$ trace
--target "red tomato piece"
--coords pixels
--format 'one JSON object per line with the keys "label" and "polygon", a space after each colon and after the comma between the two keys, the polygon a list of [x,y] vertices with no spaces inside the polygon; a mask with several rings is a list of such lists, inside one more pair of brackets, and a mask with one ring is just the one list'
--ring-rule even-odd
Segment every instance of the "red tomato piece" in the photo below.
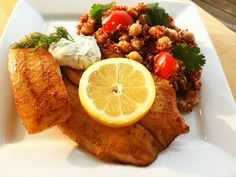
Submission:
{"label": "red tomato piece", "polygon": [[165,79],[168,79],[169,77],[177,72],[178,66],[177,62],[173,56],[169,53],[164,51],[162,51],[155,57],[154,61],[154,65],[155,71],[157,74],[159,76]]}
{"label": "red tomato piece", "polygon": [[104,31],[110,33],[114,31],[115,31],[115,30],[119,24],[124,25],[122,26],[126,27],[132,24],[133,22],[134,24],[134,21],[131,15],[130,15],[126,12],[122,10],[116,10],[114,11],[113,11],[102,19],[102,26]]}

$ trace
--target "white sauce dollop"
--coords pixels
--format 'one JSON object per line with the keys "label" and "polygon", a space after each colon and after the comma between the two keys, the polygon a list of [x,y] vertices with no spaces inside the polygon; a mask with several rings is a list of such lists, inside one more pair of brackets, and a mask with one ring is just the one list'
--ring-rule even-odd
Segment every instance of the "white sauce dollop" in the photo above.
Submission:
{"label": "white sauce dollop", "polygon": [[75,41],[68,40],[64,38],[60,39],[60,41],[52,43],[49,48],[49,51],[61,66],[69,66],[75,69],[82,70],[86,69],[87,67],[100,60],[101,58],[101,53],[96,40],[94,37],[90,36],[79,35],[74,38]]}

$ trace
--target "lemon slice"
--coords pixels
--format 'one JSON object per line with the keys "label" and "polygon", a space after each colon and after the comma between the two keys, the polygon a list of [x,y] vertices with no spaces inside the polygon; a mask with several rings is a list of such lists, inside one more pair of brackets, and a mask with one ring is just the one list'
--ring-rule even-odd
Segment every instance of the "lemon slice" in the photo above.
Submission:
{"label": "lemon slice", "polygon": [[110,59],[106,59],[98,62],[92,65],[86,69],[81,78],[79,86],[79,95],[81,103],[84,108],[89,115],[94,119],[105,125],[113,127],[120,127],[129,125],[137,121],[141,118],[148,112],[152,105],[154,101],[155,97],[155,87],[153,79],[150,73],[143,65],[138,62],[124,58],[114,58]]}

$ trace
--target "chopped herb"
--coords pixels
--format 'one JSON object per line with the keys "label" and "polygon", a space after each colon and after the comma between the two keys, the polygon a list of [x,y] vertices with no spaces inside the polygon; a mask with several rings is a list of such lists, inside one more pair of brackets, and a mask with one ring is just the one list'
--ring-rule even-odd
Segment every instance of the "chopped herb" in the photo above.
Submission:
{"label": "chopped herb", "polygon": [[149,25],[151,26],[162,25],[168,27],[168,20],[169,16],[162,7],[160,7],[158,3],[152,3],[147,5],[149,6],[148,7],[146,11],[147,20]]}
{"label": "chopped herb", "polygon": [[200,48],[196,47],[187,47],[189,46],[185,43],[184,43],[175,47],[172,53],[175,58],[179,60],[183,61],[186,67],[186,70],[190,70],[199,69],[205,64],[206,60],[205,61],[205,56],[201,53]]}
{"label": "chopped herb", "polygon": [[57,42],[62,38],[68,39],[69,40],[73,40],[73,39],[64,27],[60,26],[61,27],[56,27],[56,32],[51,35],[47,35],[40,33],[36,33],[29,36],[26,36],[26,39],[20,42],[15,43],[11,48],[13,49],[20,48],[34,48],[35,50],[39,48],[48,48],[53,42]]}
{"label": "chopped herb", "polygon": [[90,15],[92,18],[93,19],[97,22],[96,23],[100,25],[101,24],[101,20],[104,12],[105,12],[109,9],[114,5],[115,5],[115,2],[110,2],[112,3],[104,4],[93,4],[93,5],[90,11]]}

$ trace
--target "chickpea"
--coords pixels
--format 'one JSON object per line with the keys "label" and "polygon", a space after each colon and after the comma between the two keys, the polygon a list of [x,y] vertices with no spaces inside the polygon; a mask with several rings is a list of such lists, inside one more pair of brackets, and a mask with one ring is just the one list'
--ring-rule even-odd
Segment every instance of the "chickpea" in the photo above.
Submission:
{"label": "chickpea", "polygon": [[129,53],[132,49],[132,47],[129,42],[125,41],[120,41],[117,45],[123,53]]}
{"label": "chickpea", "polygon": [[188,42],[194,42],[195,41],[195,37],[194,37],[193,33],[192,33],[188,31],[183,31],[181,32],[183,39],[184,39]]}
{"label": "chickpea", "polygon": [[119,41],[127,41],[128,42],[130,40],[128,34],[123,34],[119,37]]}
{"label": "chickpea", "polygon": [[138,51],[139,50],[141,50],[142,45],[142,41],[138,39],[132,39],[131,41],[131,45],[134,49]]}
{"label": "chickpea", "polygon": [[142,57],[138,52],[134,51],[133,51],[128,54],[128,58],[136,61],[141,62],[142,58]]}
{"label": "chickpea", "polygon": [[147,18],[145,14],[142,14],[138,16],[138,20],[140,24],[145,25],[143,24],[147,24]]}
{"label": "chickpea", "polygon": [[169,37],[165,36],[164,36],[160,38],[159,38],[157,42],[157,44],[161,46],[166,45],[168,45],[171,41]]}
{"label": "chickpea", "polygon": [[129,35],[133,36],[137,36],[141,33],[142,29],[142,26],[140,24],[136,23],[135,23],[131,25],[129,29]]}
{"label": "chickpea", "polygon": [[82,34],[86,35],[90,35],[90,34],[94,33],[94,24],[92,23],[87,22],[86,24],[85,22],[81,29],[82,33]]}
{"label": "chickpea", "polygon": [[155,27],[151,27],[148,32],[151,37],[156,38],[156,28]]}
{"label": "chickpea", "polygon": [[135,8],[136,7],[131,6],[129,7],[128,7],[126,11],[128,11],[126,12],[135,17],[139,16],[138,15],[138,13]]}
{"label": "chickpea", "polygon": [[167,28],[167,34],[170,39],[174,40],[178,39],[178,32],[177,31],[173,29]]}

